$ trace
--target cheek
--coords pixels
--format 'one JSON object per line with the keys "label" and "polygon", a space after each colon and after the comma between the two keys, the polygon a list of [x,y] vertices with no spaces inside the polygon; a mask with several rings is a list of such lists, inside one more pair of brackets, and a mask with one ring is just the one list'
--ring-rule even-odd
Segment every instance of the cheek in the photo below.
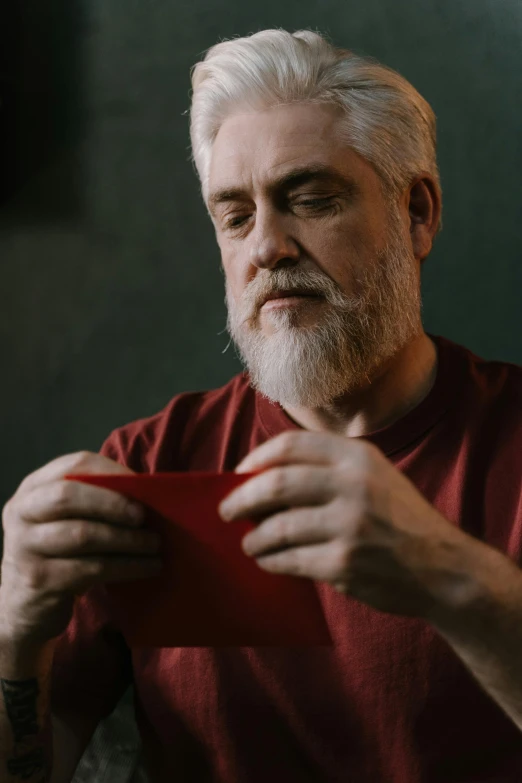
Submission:
{"label": "cheek", "polygon": [[[255,275],[247,276],[249,268],[245,265],[244,258],[237,253],[225,248],[221,245],[221,265],[225,279],[227,297],[231,299],[233,303],[238,304],[245,296],[245,290]],[[250,267],[251,272],[254,267]]]}
{"label": "cheek", "polygon": [[377,251],[374,242],[374,237],[362,226],[348,225],[344,224],[337,226],[331,226],[329,231],[322,236],[320,243],[314,242],[317,249],[315,257],[323,270],[346,294],[355,293],[354,288],[357,279],[361,277],[363,271],[372,263]]}
{"label": "cheek", "polygon": [[234,274],[233,265],[222,262],[222,264],[225,276],[225,282],[227,301],[235,305],[240,301],[242,293],[242,288],[240,280]]}
{"label": "cheek", "polygon": [[370,256],[374,255],[379,244],[380,240],[380,232],[379,228],[371,217],[362,215],[357,215],[339,225],[336,231],[331,234],[332,241],[336,243],[337,246],[344,247],[356,256]]}

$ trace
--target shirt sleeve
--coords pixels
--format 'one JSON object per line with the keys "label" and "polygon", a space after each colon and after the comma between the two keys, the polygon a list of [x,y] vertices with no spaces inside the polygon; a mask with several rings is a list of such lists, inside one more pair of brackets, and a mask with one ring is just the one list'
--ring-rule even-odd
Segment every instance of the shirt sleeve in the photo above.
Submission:
{"label": "shirt sleeve", "polygon": [[[103,583],[95,586],[76,598],[72,617],[67,628],[58,639],[54,653],[51,683],[51,710],[56,714],[70,710],[80,710],[85,714],[97,716],[101,720],[110,715],[133,680],[132,661],[131,653],[122,634],[114,625],[109,611],[106,592]],[[102,445],[99,453],[124,464],[124,458],[117,435],[114,431]]]}

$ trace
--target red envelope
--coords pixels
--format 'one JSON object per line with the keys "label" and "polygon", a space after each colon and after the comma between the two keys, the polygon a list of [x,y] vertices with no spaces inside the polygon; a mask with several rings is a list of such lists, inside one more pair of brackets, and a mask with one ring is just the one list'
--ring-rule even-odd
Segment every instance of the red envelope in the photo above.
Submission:
{"label": "red envelope", "polygon": [[217,508],[222,499],[236,487],[260,472],[242,474],[228,473],[184,472],[127,475],[97,474],[70,475],[65,478],[108,488],[145,504],[149,509],[144,526],[155,530],[161,537],[160,555],[165,566],[157,576],[105,584],[114,618],[130,646],[178,647],[331,645],[332,641],[314,583],[311,579],[270,573],[261,569],[254,559],[241,550],[241,541],[245,534],[256,526],[254,521],[245,519],[226,522],[220,517]]}

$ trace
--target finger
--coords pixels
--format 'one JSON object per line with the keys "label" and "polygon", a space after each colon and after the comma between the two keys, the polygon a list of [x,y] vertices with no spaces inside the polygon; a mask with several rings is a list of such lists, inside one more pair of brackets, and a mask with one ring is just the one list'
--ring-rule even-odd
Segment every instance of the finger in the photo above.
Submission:
{"label": "finger", "polygon": [[338,520],[333,520],[328,506],[322,506],[318,508],[302,508],[273,515],[264,521],[252,531],[243,537],[242,542],[243,551],[247,554],[256,558],[276,550],[329,541],[338,534]]}
{"label": "finger", "polygon": [[16,502],[17,512],[27,521],[37,523],[77,517],[84,519],[97,519],[119,525],[139,524],[140,518],[140,506],[130,499],[114,491],[80,482],[63,480],[36,486],[30,493],[22,495]]}
{"label": "finger", "polygon": [[262,444],[244,458],[236,468],[235,472],[243,473],[266,467],[291,463],[309,463],[327,465],[332,465],[342,460],[356,459],[368,449],[377,448],[368,442],[330,433],[323,433],[307,431],[286,431]]}
{"label": "finger", "polygon": [[24,478],[17,490],[17,495],[21,490],[28,491],[39,485],[61,479],[67,474],[94,473],[128,474],[134,471],[100,454],[86,451],[80,451],[71,454],[63,455],[46,464]]}
{"label": "finger", "polygon": [[313,580],[337,583],[342,581],[343,574],[339,566],[339,559],[335,541],[321,544],[295,547],[276,553],[257,558],[256,561],[260,568],[269,572],[309,578]]}
{"label": "finger", "polygon": [[36,525],[31,534],[27,551],[52,558],[60,558],[86,555],[94,553],[135,554],[144,553],[157,553],[159,549],[159,537],[154,531],[146,530],[133,530],[87,520],[75,519]]}
{"label": "finger", "polygon": [[228,520],[264,514],[273,510],[291,506],[319,505],[327,502],[333,497],[335,490],[333,485],[331,468],[322,468],[315,466],[295,466],[274,468],[263,472],[246,481],[227,496],[219,505],[219,513]]}
{"label": "finger", "polygon": [[49,592],[57,592],[74,591],[78,594],[89,589],[93,584],[115,582],[155,576],[159,576],[164,566],[162,559],[158,556],[122,557],[108,555],[103,558],[97,557],[90,557],[71,559],[52,559],[52,568],[48,568],[37,577],[38,583],[33,586],[40,590],[44,589]]}

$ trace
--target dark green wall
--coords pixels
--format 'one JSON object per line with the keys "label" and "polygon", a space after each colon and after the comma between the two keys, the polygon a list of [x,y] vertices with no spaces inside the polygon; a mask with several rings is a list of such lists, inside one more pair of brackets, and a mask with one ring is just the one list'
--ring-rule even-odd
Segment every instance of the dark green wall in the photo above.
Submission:
{"label": "dark green wall", "polygon": [[432,104],[439,121],[439,155],[444,195],[444,229],[424,267],[425,328],[460,342],[486,357],[522,363],[520,218],[522,5],[519,0],[319,0],[257,3],[161,0],[40,0],[21,4],[25,10],[1,10],[4,93],[16,99],[15,121],[4,118],[3,137],[11,140],[0,222],[2,384],[1,429],[3,458],[0,487],[2,505],[25,475],[60,454],[81,449],[97,450],[110,430],[131,420],[154,413],[178,392],[219,386],[241,368],[231,345],[226,353],[224,288],[213,231],[200,198],[188,148],[189,67],[220,39],[279,25],[290,30],[309,27],[328,33],[337,44],[372,55],[403,73]]}

